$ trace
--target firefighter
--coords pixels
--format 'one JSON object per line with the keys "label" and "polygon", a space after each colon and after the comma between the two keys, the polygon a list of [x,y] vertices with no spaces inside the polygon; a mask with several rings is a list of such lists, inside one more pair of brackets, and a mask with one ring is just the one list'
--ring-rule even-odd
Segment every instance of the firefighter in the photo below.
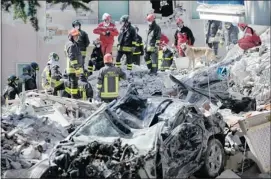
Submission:
{"label": "firefighter", "polygon": [[216,56],[218,55],[218,51],[219,45],[221,46],[223,45],[222,30],[222,22],[220,21],[212,20],[208,20],[207,24],[205,25],[206,37],[206,43],[209,47],[213,49]]}
{"label": "firefighter", "polygon": [[159,45],[158,60],[158,69],[161,69],[162,71],[161,67],[163,59],[163,48],[165,44],[166,46],[169,42],[169,39],[168,38],[165,34],[161,33],[160,43]]}
{"label": "firefighter", "polygon": [[23,73],[19,78],[18,88],[20,93],[23,91],[23,87],[24,85],[24,90],[26,91],[30,90],[34,90],[36,86],[35,81],[31,76],[31,66],[29,65],[27,65],[23,67]]}
{"label": "firefighter", "polygon": [[4,91],[3,94],[3,98],[6,100],[12,100],[16,98],[16,94],[19,95],[19,91],[17,85],[17,81],[18,83],[19,78],[14,75],[12,75],[8,77],[8,82],[7,86]]}
{"label": "firefighter", "polygon": [[[54,87],[60,86],[61,82],[60,79],[61,81],[62,76],[61,72],[59,70],[59,66],[55,64],[56,65],[52,65],[50,69],[50,87],[52,88],[56,88]],[[53,95],[56,95],[60,96],[60,93],[58,93],[54,92]]]}
{"label": "firefighter", "polygon": [[45,90],[49,90],[50,88],[50,79],[51,75],[50,66],[51,62],[50,59],[47,63],[47,64],[44,69],[41,76],[42,76],[42,88]]}
{"label": "firefighter", "polygon": [[151,74],[157,74],[158,66],[158,50],[160,42],[161,34],[161,28],[156,24],[155,19],[155,15],[153,14],[149,14],[147,17],[147,21],[149,25],[149,26],[147,34],[147,39],[145,43],[145,56],[144,58],[148,68],[149,69]]}
{"label": "firefighter", "polygon": [[226,32],[225,30],[225,34],[223,34],[223,38],[225,42],[226,40],[226,50],[229,51],[236,43],[237,45],[238,39],[239,30],[237,26],[235,26],[230,22],[225,22],[224,25]]}
{"label": "firefighter", "polygon": [[89,100],[91,103],[91,99],[93,98],[93,90],[90,84],[91,83],[88,83],[86,76],[84,74],[80,74],[78,82],[78,87],[81,99],[84,100]]}
{"label": "firefighter", "polygon": [[101,46],[99,38],[94,41],[93,42],[93,43],[95,47],[94,47],[92,52],[91,57],[88,64],[88,69],[89,75],[92,75],[93,69],[93,65],[95,70],[100,70],[103,66],[104,68],[103,55],[101,50]]}
{"label": "firefighter", "polygon": [[136,26],[134,26],[136,31],[136,38],[135,51],[133,53],[132,60],[134,64],[139,65],[140,65],[140,58],[143,54],[144,56],[144,45],[142,41],[142,37],[138,34],[139,30],[140,29]]}
{"label": "firefighter", "polygon": [[73,28],[78,29],[80,33],[78,41],[78,45],[82,56],[82,63],[81,65],[84,69],[85,61],[86,53],[87,47],[88,47],[90,43],[89,38],[87,33],[81,29],[81,23],[77,20],[75,20],[72,24]]}
{"label": "firefighter", "polygon": [[31,77],[34,79],[35,83],[35,89],[37,89],[37,81],[36,83],[37,79],[37,73],[39,70],[39,65],[35,62],[33,62],[30,64],[31,68]]}
{"label": "firefighter", "polygon": [[121,66],[121,62],[120,61],[122,57],[125,53],[126,57],[127,67],[127,70],[132,70],[132,57],[134,50],[135,52],[136,38],[136,31],[129,21],[129,17],[128,15],[124,15],[120,18],[120,22],[122,26],[120,30],[120,33],[118,37],[118,42],[117,49],[118,49],[117,53],[116,62],[116,66],[119,67]]}
{"label": "firefighter", "polygon": [[82,58],[81,54],[80,49],[77,42],[79,39],[80,32],[76,29],[72,29],[69,33],[68,36],[69,40],[66,44],[65,47],[65,51],[67,58],[67,73],[69,74],[74,73],[77,77],[82,73],[84,72],[82,65]]}
{"label": "firefighter", "polygon": [[253,29],[246,24],[244,23],[238,23],[238,26],[243,33],[244,31],[244,35],[240,40],[239,38],[238,43],[239,47],[245,51],[251,48],[261,45],[261,40],[260,38]]}
{"label": "firefighter", "polygon": [[174,44],[178,51],[180,57],[184,57],[185,56],[183,51],[180,46],[182,43],[186,43],[191,46],[193,46],[194,45],[195,39],[191,30],[191,29],[185,26],[183,20],[181,18],[177,18],[176,22],[177,28],[176,33],[175,31],[174,37],[175,41]]}
{"label": "firefighter", "polygon": [[126,79],[126,75],[121,69],[114,66],[113,63],[113,59],[111,54],[106,54],[104,57],[104,61],[105,67],[101,68],[99,72],[97,85],[98,93],[97,95],[99,99],[105,102],[110,102],[117,98],[119,94],[119,80],[122,79]]}
{"label": "firefighter", "polygon": [[172,64],[173,60],[173,54],[167,46],[166,44],[163,48],[163,59],[161,67],[161,71],[169,70]]}
{"label": "firefighter", "polygon": [[93,33],[96,34],[100,35],[101,44],[103,56],[104,55],[108,53],[112,53],[112,49],[114,42],[114,38],[116,35],[117,37],[119,33],[115,25],[111,21],[111,17],[108,13],[104,13],[102,17],[103,21],[98,26],[98,27],[93,30]]}

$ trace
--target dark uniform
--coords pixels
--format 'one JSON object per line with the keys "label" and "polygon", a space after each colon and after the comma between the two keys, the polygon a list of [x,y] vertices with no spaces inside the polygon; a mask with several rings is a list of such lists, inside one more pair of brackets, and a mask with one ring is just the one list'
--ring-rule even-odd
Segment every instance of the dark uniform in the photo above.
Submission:
{"label": "dark uniform", "polygon": [[74,75],[73,73],[68,75],[68,79],[67,80],[63,80],[62,78],[61,82],[62,83],[58,86],[54,88],[54,93],[61,90],[64,90],[62,94],[62,97],[64,97],[76,99],[80,99],[80,95],[78,87],[78,79],[75,75],[75,73]]}
{"label": "dark uniform", "polygon": [[84,74],[81,74],[78,81],[78,85],[80,96],[82,100],[87,100],[88,98],[91,102],[91,98],[93,98],[93,90],[90,84],[91,83],[88,83],[87,79]]}
{"label": "dark uniform", "polygon": [[106,102],[109,102],[117,98],[119,94],[119,82],[120,78],[122,79],[126,79],[126,75],[121,69],[116,67],[112,64],[106,64],[99,72],[97,85],[98,93],[98,97],[102,100]]}
{"label": "dark uniform", "polygon": [[153,21],[153,22],[149,27],[147,34],[147,39],[145,43],[145,56],[144,58],[148,68],[149,69],[151,70],[151,73],[155,73],[156,75],[158,68],[158,51],[161,35],[161,28],[157,25],[155,21]]}
{"label": "dark uniform", "polygon": [[88,47],[90,43],[88,35],[85,31],[81,30],[81,23],[77,20],[73,22],[72,25],[75,29],[75,26],[79,26],[79,30],[80,34],[77,44],[78,43],[79,48],[82,56],[82,63],[81,65],[84,69],[85,61],[86,53],[87,47]]}
{"label": "dark uniform", "polygon": [[206,43],[209,47],[213,49],[216,56],[218,53],[218,48],[221,38],[220,32],[221,34],[222,32],[222,22],[220,21],[212,20],[208,20],[208,21],[205,28],[207,29],[206,34]]}
{"label": "dark uniform", "polygon": [[39,71],[39,67],[37,63],[35,62],[33,62],[30,64],[31,68],[31,76],[34,80],[35,82],[35,89],[37,89],[37,81],[36,83],[37,75],[37,71]]}
{"label": "dark uniform", "polygon": [[20,93],[23,91],[23,84],[25,88],[25,91],[32,90],[34,90],[36,87],[35,80],[32,78],[30,72],[31,74],[31,69],[30,65],[26,65],[23,69],[23,73],[19,78],[18,88]]}
{"label": "dark uniform", "polygon": [[[136,36],[135,52],[134,50],[132,58],[134,64],[139,65],[140,65],[140,56],[144,55],[144,45],[142,41],[142,37],[137,33]],[[138,32],[139,28],[138,30],[138,27],[135,27],[136,31],[137,32]]]}
{"label": "dark uniform", "polygon": [[122,16],[120,21],[124,23],[124,24],[121,29],[118,38],[118,50],[116,60],[116,66],[119,67],[121,66],[121,62],[120,61],[122,57],[125,53],[127,61],[127,70],[132,70],[132,53],[133,53],[136,42],[136,33],[135,29],[128,20],[129,20],[129,16],[127,15],[123,15],[125,16]]}
{"label": "dark uniform", "polygon": [[67,43],[66,42],[65,49],[65,53],[67,57],[67,69],[66,69],[68,74],[73,73],[74,73],[78,76],[82,73],[84,73],[82,65],[82,61],[83,61],[79,47],[77,43],[71,37]]}
{"label": "dark uniform", "polygon": [[167,70],[169,70],[172,64],[173,60],[173,52],[171,51],[167,48],[164,52],[163,50],[163,56],[162,61],[163,59],[162,63],[161,68],[162,71]]}
{"label": "dark uniform", "polygon": [[[61,81],[60,81],[62,77],[62,75],[60,71],[59,72],[59,67],[58,65],[54,65],[51,69],[51,71],[50,84],[52,88],[56,87],[61,85]],[[59,96],[61,95],[54,92],[53,95],[59,95]]]}
{"label": "dark uniform", "polygon": [[91,55],[91,59],[89,60],[88,67],[88,71],[90,74],[91,75],[93,71],[93,66],[95,66],[95,70],[99,70],[103,67],[104,67],[103,59],[103,55],[101,49],[101,47],[99,47],[95,46],[93,50]]}
{"label": "dark uniform", "polygon": [[16,98],[16,94],[19,95],[19,91],[16,83],[16,81],[20,80],[15,76],[13,75],[8,78],[8,82],[7,86],[3,92],[3,97],[6,101],[6,99],[11,100],[15,99]]}

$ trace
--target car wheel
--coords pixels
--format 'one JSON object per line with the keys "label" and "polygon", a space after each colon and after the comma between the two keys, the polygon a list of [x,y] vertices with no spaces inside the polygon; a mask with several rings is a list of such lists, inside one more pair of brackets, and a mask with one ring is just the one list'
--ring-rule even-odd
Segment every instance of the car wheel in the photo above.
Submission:
{"label": "car wheel", "polygon": [[225,163],[225,156],[224,149],[220,141],[216,139],[213,139],[209,140],[204,160],[204,163],[201,169],[197,172],[197,176],[204,178],[214,178],[216,177],[223,171]]}

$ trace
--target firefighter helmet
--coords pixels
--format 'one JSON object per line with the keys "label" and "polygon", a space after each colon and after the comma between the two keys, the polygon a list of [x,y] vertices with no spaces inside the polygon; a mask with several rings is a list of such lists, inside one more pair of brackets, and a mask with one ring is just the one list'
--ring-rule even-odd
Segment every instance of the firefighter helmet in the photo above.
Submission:
{"label": "firefighter helmet", "polygon": [[39,65],[35,62],[32,62],[30,65],[32,68],[33,69],[36,71],[40,70],[39,69]]}
{"label": "firefighter helmet", "polygon": [[80,34],[79,30],[75,29],[73,29],[69,31],[69,36],[73,36],[71,37],[78,36]]}
{"label": "firefighter helmet", "polygon": [[121,15],[120,22],[124,22],[124,23],[129,21],[129,15],[123,15],[122,17]]}
{"label": "firefighter helmet", "polygon": [[31,66],[29,65],[25,65],[23,68],[23,70],[24,74],[26,71],[26,73],[30,73],[31,71]]}
{"label": "firefighter helmet", "polygon": [[184,23],[182,19],[181,18],[177,18],[176,20],[176,24],[183,23]]}
{"label": "firefighter helmet", "polygon": [[74,22],[73,20],[72,27],[76,28],[75,27],[75,26],[79,26],[80,28],[81,24],[79,20],[75,20]]}
{"label": "firefighter helmet", "polygon": [[147,19],[148,22],[153,22],[155,19],[155,15],[153,14],[149,14],[146,19]]}
{"label": "firefighter helmet", "polygon": [[8,77],[8,82],[14,82],[19,80],[19,78],[14,75],[12,75]]}
{"label": "firefighter helmet", "polygon": [[51,60],[52,59],[56,61],[60,60],[59,59],[58,53],[57,55],[55,52],[51,52],[49,55],[48,59]]}
{"label": "firefighter helmet", "polygon": [[110,23],[111,19],[111,15],[107,13],[104,13],[102,17],[102,20],[105,21],[109,21]]}
{"label": "firefighter helmet", "polygon": [[109,53],[107,53],[104,57],[104,63],[112,63],[113,61],[112,55]]}
{"label": "firefighter helmet", "polygon": [[242,29],[245,29],[247,26],[247,24],[245,23],[238,23],[238,27]]}

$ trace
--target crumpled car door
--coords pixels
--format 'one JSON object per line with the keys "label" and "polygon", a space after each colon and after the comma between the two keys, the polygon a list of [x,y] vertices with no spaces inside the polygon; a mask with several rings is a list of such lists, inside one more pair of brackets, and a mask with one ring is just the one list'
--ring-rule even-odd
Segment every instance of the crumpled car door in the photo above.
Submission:
{"label": "crumpled car door", "polygon": [[182,123],[174,129],[166,139],[161,143],[160,150],[163,174],[163,178],[187,178],[200,168],[200,161],[202,154],[202,150],[203,144],[202,146],[203,131],[200,126],[189,123]]}

